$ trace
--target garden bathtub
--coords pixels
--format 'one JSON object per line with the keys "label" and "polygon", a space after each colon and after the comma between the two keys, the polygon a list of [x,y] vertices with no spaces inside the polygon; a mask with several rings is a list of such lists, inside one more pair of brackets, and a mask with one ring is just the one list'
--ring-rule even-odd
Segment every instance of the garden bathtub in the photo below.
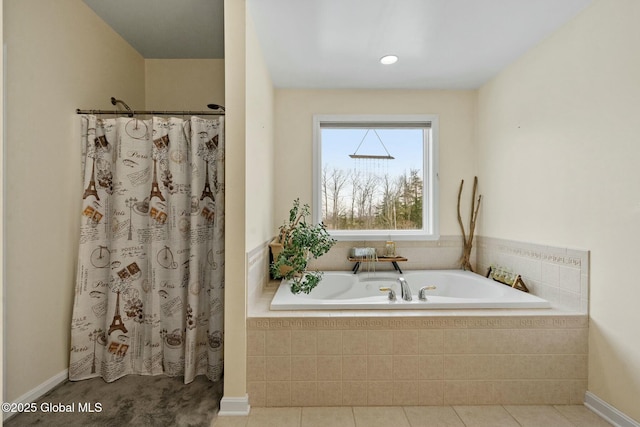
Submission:
{"label": "garden bathtub", "polygon": [[[402,274],[395,272],[362,272],[358,274],[342,272],[325,272],[319,285],[308,294],[292,294],[287,280],[281,283],[271,303],[270,310],[308,310],[329,309],[336,310],[359,309],[478,309],[551,308],[549,302],[536,296],[518,290],[471,272],[459,270],[423,270],[421,271],[407,271]],[[412,291],[412,301],[404,301],[401,297],[398,277],[404,277]],[[426,286],[436,287],[425,291],[427,301],[418,300],[419,289]],[[393,288],[397,296],[395,301],[389,300],[387,291],[380,288]]]}

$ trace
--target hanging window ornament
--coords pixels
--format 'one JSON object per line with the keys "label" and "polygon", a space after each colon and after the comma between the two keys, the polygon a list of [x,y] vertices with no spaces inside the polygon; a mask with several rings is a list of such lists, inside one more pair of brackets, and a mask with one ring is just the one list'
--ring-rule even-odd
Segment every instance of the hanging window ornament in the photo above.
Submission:
{"label": "hanging window ornament", "polygon": [[[348,156],[355,160],[355,171],[358,172],[362,171],[365,178],[369,179],[381,177],[382,173],[382,166],[384,165],[385,173],[388,168],[388,160],[392,160],[395,159],[389,152],[382,140],[376,129],[368,128],[365,133],[354,153]],[[386,154],[375,154],[371,152],[367,154],[363,153],[359,153],[359,151],[366,139],[371,130],[376,136],[378,141]]]}

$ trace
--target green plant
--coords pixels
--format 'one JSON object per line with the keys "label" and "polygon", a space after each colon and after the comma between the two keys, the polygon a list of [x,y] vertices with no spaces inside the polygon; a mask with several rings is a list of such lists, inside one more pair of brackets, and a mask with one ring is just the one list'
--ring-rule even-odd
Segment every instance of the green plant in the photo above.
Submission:
{"label": "green plant", "polygon": [[315,224],[310,223],[306,220],[310,215],[310,208],[308,204],[300,205],[300,201],[296,198],[289,212],[289,218],[279,229],[279,234],[273,243],[283,245],[280,254],[274,253],[274,260],[271,266],[271,271],[274,277],[290,280],[291,291],[295,294],[302,292],[307,294],[318,285],[322,276],[321,271],[306,271],[307,265],[310,258],[318,258],[329,251],[336,241],[330,237],[323,223]]}

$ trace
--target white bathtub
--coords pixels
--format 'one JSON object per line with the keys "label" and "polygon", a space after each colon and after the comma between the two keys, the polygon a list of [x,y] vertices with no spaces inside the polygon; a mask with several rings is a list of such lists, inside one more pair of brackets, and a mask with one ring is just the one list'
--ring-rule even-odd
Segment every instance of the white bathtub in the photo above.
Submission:
{"label": "white bathtub", "polygon": [[[325,272],[319,285],[309,294],[292,294],[288,282],[282,281],[271,303],[271,310],[346,309],[445,309],[492,308],[551,308],[549,302],[536,296],[517,290],[474,273],[458,270],[425,270],[423,271],[408,271],[403,274],[388,272],[371,273],[363,272],[357,274],[342,272]],[[402,301],[398,279],[403,276],[411,288],[413,301]],[[425,286],[435,286],[435,289],[426,291],[427,301],[418,300],[419,289]],[[396,301],[389,301],[388,292],[379,289],[392,286],[397,295]]]}

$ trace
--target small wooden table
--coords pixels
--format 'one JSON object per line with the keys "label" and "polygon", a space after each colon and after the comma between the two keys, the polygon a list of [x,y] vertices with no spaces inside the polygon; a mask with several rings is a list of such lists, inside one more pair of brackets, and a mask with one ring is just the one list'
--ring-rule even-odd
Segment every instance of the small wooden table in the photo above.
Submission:
{"label": "small wooden table", "polygon": [[403,273],[398,264],[398,262],[405,262],[409,259],[399,256],[393,257],[379,257],[375,258],[359,257],[350,257],[347,259],[351,262],[356,262],[352,270],[355,275],[358,271],[362,262],[391,262],[395,270],[402,274]]}

